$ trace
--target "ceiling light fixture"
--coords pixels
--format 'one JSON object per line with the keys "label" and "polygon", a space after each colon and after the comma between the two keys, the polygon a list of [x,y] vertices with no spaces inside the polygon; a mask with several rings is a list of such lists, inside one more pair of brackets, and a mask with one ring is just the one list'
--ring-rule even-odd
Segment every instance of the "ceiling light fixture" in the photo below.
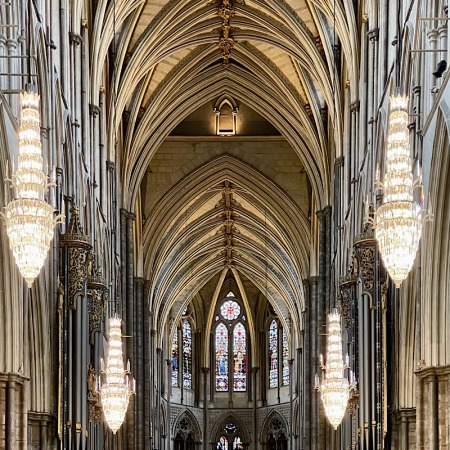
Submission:
{"label": "ceiling light fixture", "polygon": [[130,371],[130,364],[129,359],[125,368],[124,363],[122,349],[121,319],[117,318],[109,318],[109,325],[108,358],[106,364],[101,360],[102,371],[105,375],[106,381],[102,386],[99,380],[99,391],[106,420],[114,435],[116,434],[123,422],[128,408],[129,398],[135,393],[135,381],[132,377]]}
{"label": "ceiling light fixture", "polygon": [[423,210],[418,202],[414,200],[413,192],[416,187],[421,187],[421,177],[414,178],[411,170],[412,164],[410,154],[408,120],[408,97],[399,95],[391,97],[391,108],[387,141],[386,164],[384,182],[376,181],[375,187],[384,191],[383,201],[376,211],[376,235],[383,260],[390,275],[398,289],[407,276],[413,265],[419,245],[423,220],[429,218],[430,214],[423,219]]}
{"label": "ceiling light fixture", "polygon": [[15,189],[15,198],[6,205],[6,213],[1,215],[5,218],[7,232],[11,249],[21,273],[30,288],[44,264],[54,233],[55,224],[61,223],[62,215],[54,217],[54,208],[45,200],[45,195],[54,183],[49,183],[49,179],[43,170],[43,161],[41,149],[40,130],[39,95],[30,91],[21,94],[22,107],[21,114],[21,123],[19,131],[19,150],[17,171],[13,169],[12,179],[7,179]]}
{"label": "ceiling light fixture", "polygon": [[340,315],[335,308],[334,313],[329,314],[327,356],[325,365],[324,366],[322,354],[320,357],[323,374],[323,380],[320,384],[319,377],[316,373],[315,388],[320,391],[326,414],[333,427],[337,429],[341,422],[345,414],[349,397],[350,391],[356,387],[356,383],[352,373],[350,370],[350,384],[343,372],[348,369],[348,365],[344,363],[342,353],[342,344],[340,320]]}

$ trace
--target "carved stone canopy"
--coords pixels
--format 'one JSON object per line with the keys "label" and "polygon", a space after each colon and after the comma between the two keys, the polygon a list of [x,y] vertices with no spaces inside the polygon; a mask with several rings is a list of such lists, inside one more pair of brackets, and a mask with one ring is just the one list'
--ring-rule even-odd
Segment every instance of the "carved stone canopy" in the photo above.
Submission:
{"label": "carved stone canopy", "polygon": [[79,210],[78,206],[74,205],[70,211],[71,215],[69,223],[66,232],[60,236],[60,246],[69,246],[82,247],[88,249],[92,249],[90,237],[85,234],[80,219],[79,214]]}

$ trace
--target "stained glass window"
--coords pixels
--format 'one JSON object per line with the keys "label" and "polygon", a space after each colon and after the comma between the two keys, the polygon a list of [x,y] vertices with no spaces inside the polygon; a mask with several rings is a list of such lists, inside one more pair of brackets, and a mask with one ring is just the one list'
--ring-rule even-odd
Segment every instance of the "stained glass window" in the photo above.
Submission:
{"label": "stained glass window", "polygon": [[188,314],[188,307],[186,307],[183,312],[183,316],[189,315]]}
{"label": "stained glass window", "polygon": [[234,391],[246,391],[246,332],[244,327],[242,323],[238,323],[234,328],[233,337],[233,350],[234,382]]}
{"label": "stained glass window", "polygon": [[278,386],[278,332],[277,323],[274,319],[270,324],[269,333],[269,387],[273,388]]}
{"label": "stained glass window", "polygon": [[192,385],[192,343],[191,326],[188,320],[184,320],[183,325],[183,387],[190,389]]}
{"label": "stained glass window", "polygon": [[236,431],[236,427],[234,423],[227,423],[225,426],[224,431],[227,433],[235,433]]}
{"label": "stained glass window", "polygon": [[231,290],[227,295],[227,298],[234,297],[235,297],[235,296]]}
{"label": "stained glass window", "polygon": [[224,436],[222,436],[219,440],[218,444],[217,445],[217,449],[220,450],[228,450],[228,441],[226,437]]}
{"label": "stained glass window", "polygon": [[233,450],[241,450],[243,449],[243,445],[240,437],[238,436],[236,436],[233,442]]}
{"label": "stained glass window", "polygon": [[226,327],[223,323],[219,323],[216,329],[216,391],[228,391],[228,331]]}
{"label": "stained glass window", "polygon": [[289,377],[290,379],[289,366],[288,357],[289,353],[287,335],[284,328],[283,327],[282,340],[282,344],[283,366],[283,386],[289,385]]}
{"label": "stained glass window", "polygon": [[178,330],[176,330],[174,336],[172,346],[171,356],[172,364],[171,362],[172,370],[172,386],[174,387],[178,387]]}
{"label": "stained glass window", "polygon": [[221,314],[225,319],[230,320],[235,320],[240,314],[240,306],[234,301],[228,300],[230,301],[225,301],[222,305],[220,309]]}

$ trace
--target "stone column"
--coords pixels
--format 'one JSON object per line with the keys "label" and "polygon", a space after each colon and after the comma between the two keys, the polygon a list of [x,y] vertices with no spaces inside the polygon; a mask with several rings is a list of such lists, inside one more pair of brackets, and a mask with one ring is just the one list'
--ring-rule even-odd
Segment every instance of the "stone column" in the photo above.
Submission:
{"label": "stone column", "polygon": [[[133,375],[136,376],[136,359],[135,355],[136,337],[134,298],[134,269],[133,265],[134,261],[133,244],[133,222],[136,216],[131,212],[126,215],[126,259],[125,267],[126,279],[126,309],[127,313],[126,320],[126,335],[130,337],[127,338],[127,357],[130,361]],[[130,398],[128,410],[126,415],[127,431],[127,442],[128,448],[135,449],[135,395]]]}
{"label": "stone column", "polygon": [[[210,369],[206,367],[202,367],[203,381],[203,399],[204,403],[203,414],[203,437],[202,435],[203,443],[203,449],[208,450],[208,412],[208,405],[207,390],[208,392],[207,386],[208,376]],[[256,440],[256,435],[255,438]]]}
{"label": "stone column", "polygon": [[150,450],[150,405],[151,407],[150,398],[151,386],[150,345],[150,326],[149,305],[150,285],[150,281],[144,281],[143,300],[143,329],[144,331],[143,336],[144,356],[144,420],[144,441],[143,445],[145,449]]}
{"label": "stone column", "polygon": [[136,380],[136,396],[135,400],[136,404],[136,450],[143,450],[144,436],[144,353],[143,337],[144,335],[143,322],[143,302],[144,278],[135,278],[136,300],[136,335],[135,350],[136,354],[135,373],[134,375]]}
{"label": "stone column", "polygon": [[[326,350],[326,338],[325,334],[326,328],[327,299],[326,296],[327,270],[327,232],[325,211],[319,211],[316,213],[319,220],[319,272],[318,295],[318,309],[317,313],[318,321],[317,336],[318,342],[316,358],[321,354],[325,354]],[[326,418],[323,404],[317,394],[317,401],[318,433],[318,450],[326,448]]]}
{"label": "stone column", "polygon": [[[300,405],[303,411],[304,423],[304,428],[303,433],[299,434],[299,442],[302,443],[304,438],[304,448],[310,449],[311,443],[311,412],[314,383],[314,378],[312,358],[311,345],[313,329],[312,330],[311,297],[311,283],[309,279],[303,281],[305,309],[304,316],[304,339],[303,343],[304,373],[304,403]],[[302,446],[300,443],[300,449]]]}
{"label": "stone column", "polygon": [[64,436],[67,432],[68,442],[68,447],[76,445],[78,449],[83,450],[86,444],[85,434],[88,429],[87,409],[88,395],[87,389],[89,337],[89,321],[87,299],[88,253],[92,249],[89,236],[85,235],[79,216],[79,210],[78,206],[72,206],[70,221],[64,234],[60,237],[60,246],[63,251],[63,273],[61,278],[63,281],[64,301],[63,309],[67,312],[67,319],[64,323],[64,335],[68,342],[64,346],[65,353],[64,358],[65,364],[63,393],[64,403],[62,430]]}
{"label": "stone column", "polygon": [[311,277],[309,280],[311,285],[310,298],[311,311],[310,314],[311,339],[310,366],[310,388],[306,395],[310,396],[311,400],[310,417],[310,446],[311,450],[319,450],[318,445],[318,415],[319,407],[318,403],[320,400],[318,392],[316,391],[314,382],[316,374],[320,373],[318,355],[319,334],[318,329],[318,301],[318,291],[319,277]]}
{"label": "stone column", "polygon": [[324,208],[325,219],[326,221],[326,269],[325,276],[326,306],[326,313],[330,310],[331,306],[331,257],[332,249],[331,251],[332,239],[332,206],[328,206]]}

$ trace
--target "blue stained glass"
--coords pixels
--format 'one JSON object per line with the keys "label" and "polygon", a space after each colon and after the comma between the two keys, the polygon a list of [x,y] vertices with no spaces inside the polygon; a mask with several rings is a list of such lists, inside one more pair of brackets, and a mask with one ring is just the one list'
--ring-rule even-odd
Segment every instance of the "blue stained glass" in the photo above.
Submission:
{"label": "blue stained glass", "polygon": [[184,320],[183,325],[183,387],[190,389],[192,386],[192,343],[191,326],[188,320]]}
{"label": "blue stained glass", "polygon": [[178,330],[175,331],[172,347],[171,355],[172,377],[172,386],[174,387],[178,387]]}
{"label": "blue stained glass", "polygon": [[288,359],[289,351],[288,344],[287,335],[284,329],[283,330],[282,339],[282,343],[283,365],[283,385],[285,386],[289,385],[290,378],[289,367],[289,363]]}
{"label": "blue stained glass", "polygon": [[224,392],[224,391],[228,391],[228,331],[226,327],[223,323],[219,323],[216,329],[216,390]]}
{"label": "blue stained glass", "polygon": [[240,437],[238,436],[236,436],[233,442],[233,450],[241,450],[243,449],[243,445]]}
{"label": "blue stained glass", "polygon": [[234,328],[233,339],[234,379],[234,391],[246,391],[246,333],[245,328],[242,323],[238,323]]}
{"label": "blue stained glass", "polygon": [[226,437],[222,436],[219,440],[218,444],[217,445],[217,450],[228,450],[228,441]]}
{"label": "blue stained glass", "polygon": [[269,387],[273,388],[278,386],[278,332],[277,323],[274,319],[270,324],[269,333]]}

